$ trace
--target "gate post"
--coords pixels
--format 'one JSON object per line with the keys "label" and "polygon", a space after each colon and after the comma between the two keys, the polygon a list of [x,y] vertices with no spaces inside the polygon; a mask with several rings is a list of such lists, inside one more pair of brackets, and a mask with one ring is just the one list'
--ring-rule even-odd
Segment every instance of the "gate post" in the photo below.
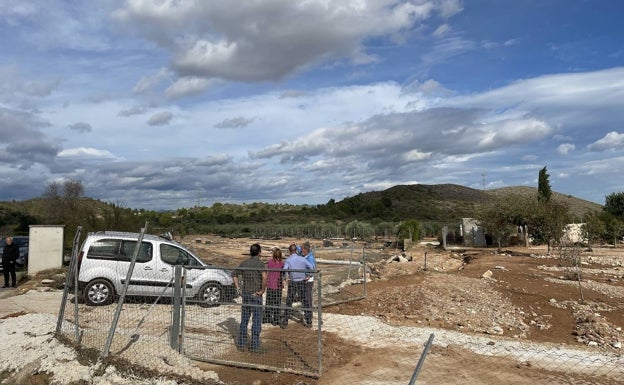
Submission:
{"label": "gate post", "polygon": [[172,324],[170,330],[170,344],[171,348],[177,351],[179,350],[179,342],[181,318],[181,288],[182,266],[177,264],[174,268],[174,279],[172,313]]}

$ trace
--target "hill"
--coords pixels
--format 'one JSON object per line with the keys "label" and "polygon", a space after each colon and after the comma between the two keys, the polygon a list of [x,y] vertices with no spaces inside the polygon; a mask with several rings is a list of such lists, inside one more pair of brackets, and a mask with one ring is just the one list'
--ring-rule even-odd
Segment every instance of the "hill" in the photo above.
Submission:
{"label": "hill", "polygon": [[[369,192],[346,198],[334,204],[330,202],[323,207],[328,210],[330,206],[335,206],[328,212],[345,219],[376,219],[392,221],[398,221],[408,218],[412,218],[422,221],[427,221],[443,223],[448,222],[455,222],[465,217],[474,217],[477,211],[494,198],[512,194],[537,196],[537,188],[524,186],[508,187],[491,190],[479,190],[455,184],[444,184],[432,185],[416,184],[414,185],[398,185],[382,191]],[[598,204],[568,195],[553,192],[553,198],[567,203],[573,216],[580,220],[585,212],[592,210],[599,210],[603,207]]]}
{"label": "hill", "polygon": [[[558,193],[553,191],[553,198],[565,203],[569,206],[572,215],[580,220],[587,211],[591,211],[602,210],[603,206],[599,204],[578,198],[571,195]],[[506,187],[486,191],[493,196],[501,196],[513,194],[516,195],[533,196],[537,196],[537,188],[526,186],[517,186],[513,187]]]}
{"label": "hill", "polygon": [[[231,227],[230,232],[236,234],[262,228],[267,223],[273,228],[293,228],[310,224],[330,224],[338,222],[365,221],[374,224],[385,222],[394,223],[409,219],[415,219],[423,223],[439,224],[456,224],[464,217],[475,217],[482,207],[496,197],[514,194],[537,196],[537,189],[532,187],[508,187],[492,190],[480,190],[453,184],[423,185],[425,184],[399,185],[384,190],[361,193],[337,202],[331,198],[327,203],[314,206],[300,205],[259,203],[245,204],[228,204],[216,203],[209,207],[182,208],[170,213],[139,211],[117,205],[88,198],[81,198],[72,204],[62,201],[57,202],[38,198],[20,202],[0,202],[0,227],[17,234],[27,234],[31,224],[62,223],[69,230],[81,225],[86,232],[100,229],[137,230],[148,220],[153,232],[171,228],[180,233],[199,232],[223,232],[225,227]],[[567,203],[576,221],[580,221],[584,213],[590,210],[601,210],[601,205],[568,195],[553,192],[553,198]]]}

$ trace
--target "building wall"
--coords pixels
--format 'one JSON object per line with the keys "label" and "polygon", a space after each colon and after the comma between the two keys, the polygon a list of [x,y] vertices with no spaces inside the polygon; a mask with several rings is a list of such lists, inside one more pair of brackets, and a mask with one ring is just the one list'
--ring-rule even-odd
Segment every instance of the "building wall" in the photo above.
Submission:
{"label": "building wall", "polygon": [[485,247],[486,243],[485,234],[482,227],[478,226],[477,221],[472,218],[462,218],[462,228],[463,242],[464,246],[481,247]]}
{"label": "building wall", "polygon": [[31,225],[29,231],[29,247],[28,270],[28,275],[33,275],[40,271],[48,269],[58,268],[62,267],[63,259],[64,226],[60,225]]}

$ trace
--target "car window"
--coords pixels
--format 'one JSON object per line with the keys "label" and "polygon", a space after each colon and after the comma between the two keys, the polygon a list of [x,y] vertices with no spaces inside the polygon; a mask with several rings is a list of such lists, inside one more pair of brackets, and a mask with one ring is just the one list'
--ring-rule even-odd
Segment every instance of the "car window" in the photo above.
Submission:
{"label": "car window", "polygon": [[184,250],[178,247],[172,245],[166,244],[161,244],[160,247],[161,257],[162,261],[168,264],[173,265],[189,265],[193,266],[198,264],[197,260],[194,257]]}
{"label": "car window", "polygon": [[[152,244],[149,242],[142,242],[136,261],[140,263],[150,261],[152,258]],[[133,241],[124,240],[122,243],[122,255],[124,255],[125,259],[130,260],[134,254],[137,241]]]}
{"label": "car window", "polygon": [[[134,253],[137,241],[110,239],[103,239],[93,242],[90,246],[88,252],[88,258],[97,259],[106,259],[126,261],[130,261]],[[142,242],[137,259],[137,263],[147,262],[152,259],[152,244],[148,242]]]}
{"label": "car window", "polygon": [[18,246],[19,247],[28,247],[29,241],[29,239],[27,238],[17,238],[13,240],[15,241],[15,242]]}
{"label": "car window", "polygon": [[90,246],[87,254],[89,258],[115,259],[116,259],[119,254],[120,240],[108,239],[104,239],[93,242]]}

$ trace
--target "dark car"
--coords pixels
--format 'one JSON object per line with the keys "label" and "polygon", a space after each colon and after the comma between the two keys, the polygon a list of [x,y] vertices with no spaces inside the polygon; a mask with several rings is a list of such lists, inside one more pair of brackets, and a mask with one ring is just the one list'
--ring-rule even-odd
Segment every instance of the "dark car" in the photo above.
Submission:
{"label": "dark car", "polygon": [[[29,240],[29,236],[13,236],[13,243],[19,247],[20,255],[16,262],[16,269],[21,269],[27,267],[28,260]],[[5,238],[0,239],[0,254],[2,253],[5,245],[6,245]],[[3,269],[2,262],[0,258],[0,271],[4,270]]]}

